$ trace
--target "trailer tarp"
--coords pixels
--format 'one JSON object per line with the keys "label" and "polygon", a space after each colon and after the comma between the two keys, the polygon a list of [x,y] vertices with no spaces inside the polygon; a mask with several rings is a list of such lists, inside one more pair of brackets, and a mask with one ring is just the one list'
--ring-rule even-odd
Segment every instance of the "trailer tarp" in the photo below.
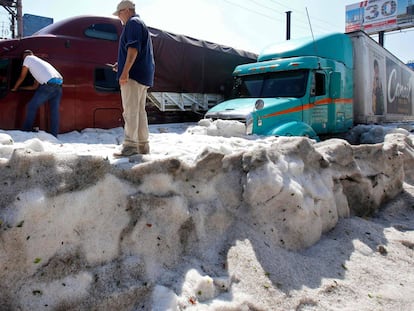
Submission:
{"label": "trailer tarp", "polygon": [[[256,61],[257,55],[252,53],[217,44],[183,35],[175,34],[148,26],[153,42],[156,69],[154,85],[151,91],[185,93],[218,93],[226,96],[230,91],[232,83],[232,72],[237,65]],[[46,27],[39,31],[34,35],[51,35],[82,40],[86,37],[90,37],[86,31],[98,32],[102,40],[102,30],[115,38],[108,37],[108,40],[116,41],[122,30],[122,24],[118,19],[105,17],[87,16],[79,16],[60,21]],[[107,54],[116,54],[116,46],[108,43]],[[89,57],[93,60],[102,56],[92,53],[83,55],[84,59]]]}
{"label": "trailer tarp", "polygon": [[219,93],[224,95],[228,95],[231,89],[232,83],[232,72],[237,65],[256,61],[257,56],[256,54],[193,38],[187,36],[174,34],[150,27],[153,44],[156,67],[155,82],[152,91],[157,91],[187,93]]}

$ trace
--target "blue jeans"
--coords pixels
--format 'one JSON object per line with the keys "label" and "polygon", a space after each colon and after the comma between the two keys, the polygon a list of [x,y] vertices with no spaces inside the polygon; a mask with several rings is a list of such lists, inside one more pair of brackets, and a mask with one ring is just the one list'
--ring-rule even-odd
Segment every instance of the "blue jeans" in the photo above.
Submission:
{"label": "blue jeans", "polygon": [[23,125],[23,130],[27,131],[31,131],[33,129],[33,125],[36,115],[38,108],[43,104],[48,101],[50,106],[50,133],[56,137],[59,131],[59,107],[62,95],[62,86],[54,84],[44,84],[39,86],[34,95],[32,99],[29,101],[26,114],[26,118]]}

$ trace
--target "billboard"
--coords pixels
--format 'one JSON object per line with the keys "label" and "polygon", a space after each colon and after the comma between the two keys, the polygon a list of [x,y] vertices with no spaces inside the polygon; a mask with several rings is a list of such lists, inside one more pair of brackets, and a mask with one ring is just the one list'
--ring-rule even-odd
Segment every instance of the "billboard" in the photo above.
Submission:
{"label": "billboard", "polygon": [[53,18],[51,18],[40,16],[28,14],[24,14],[23,17],[23,37],[30,36],[39,30],[43,28],[48,25],[53,23]]}
{"label": "billboard", "polygon": [[369,34],[375,34],[381,31],[390,31],[413,27],[414,25],[414,0],[367,0],[346,6],[346,21],[345,32],[350,32],[358,30],[362,30]]}

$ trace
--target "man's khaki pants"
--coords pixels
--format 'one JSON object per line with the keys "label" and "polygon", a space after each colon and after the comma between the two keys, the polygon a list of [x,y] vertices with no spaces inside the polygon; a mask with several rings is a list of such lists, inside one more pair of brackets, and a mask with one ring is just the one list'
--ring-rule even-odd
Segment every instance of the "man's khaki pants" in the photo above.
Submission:
{"label": "man's khaki pants", "polygon": [[147,115],[145,108],[147,91],[148,87],[130,78],[126,84],[121,85],[121,93],[123,109],[123,116],[125,124],[124,127],[124,146],[133,146],[138,147],[138,145],[143,145],[148,143],[149,133]]}

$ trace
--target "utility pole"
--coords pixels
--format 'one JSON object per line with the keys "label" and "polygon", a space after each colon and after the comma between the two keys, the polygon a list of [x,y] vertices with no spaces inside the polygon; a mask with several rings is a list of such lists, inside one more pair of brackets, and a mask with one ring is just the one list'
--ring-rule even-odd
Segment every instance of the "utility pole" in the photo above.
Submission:
{"label": "utility pole", "polygon": [[290,40],[291,36],[291,15],[292,11],[287,11],[285,12],[286,14],[286,40]]}
{"label": "utility pole", "polygon": [[378,35],[379,35],[379,43],[383,48],[384,46],[384,31],[380,31]]}
{"label": "utility pole", "polygon": [[[0,4],[10,15],[10,29],[12,37],[13,38],[21,38],[23,35],[23,29],[22,8],[22,0],[0,0]],[[17,26],[17,35],[16,32],[16,24]]]}

